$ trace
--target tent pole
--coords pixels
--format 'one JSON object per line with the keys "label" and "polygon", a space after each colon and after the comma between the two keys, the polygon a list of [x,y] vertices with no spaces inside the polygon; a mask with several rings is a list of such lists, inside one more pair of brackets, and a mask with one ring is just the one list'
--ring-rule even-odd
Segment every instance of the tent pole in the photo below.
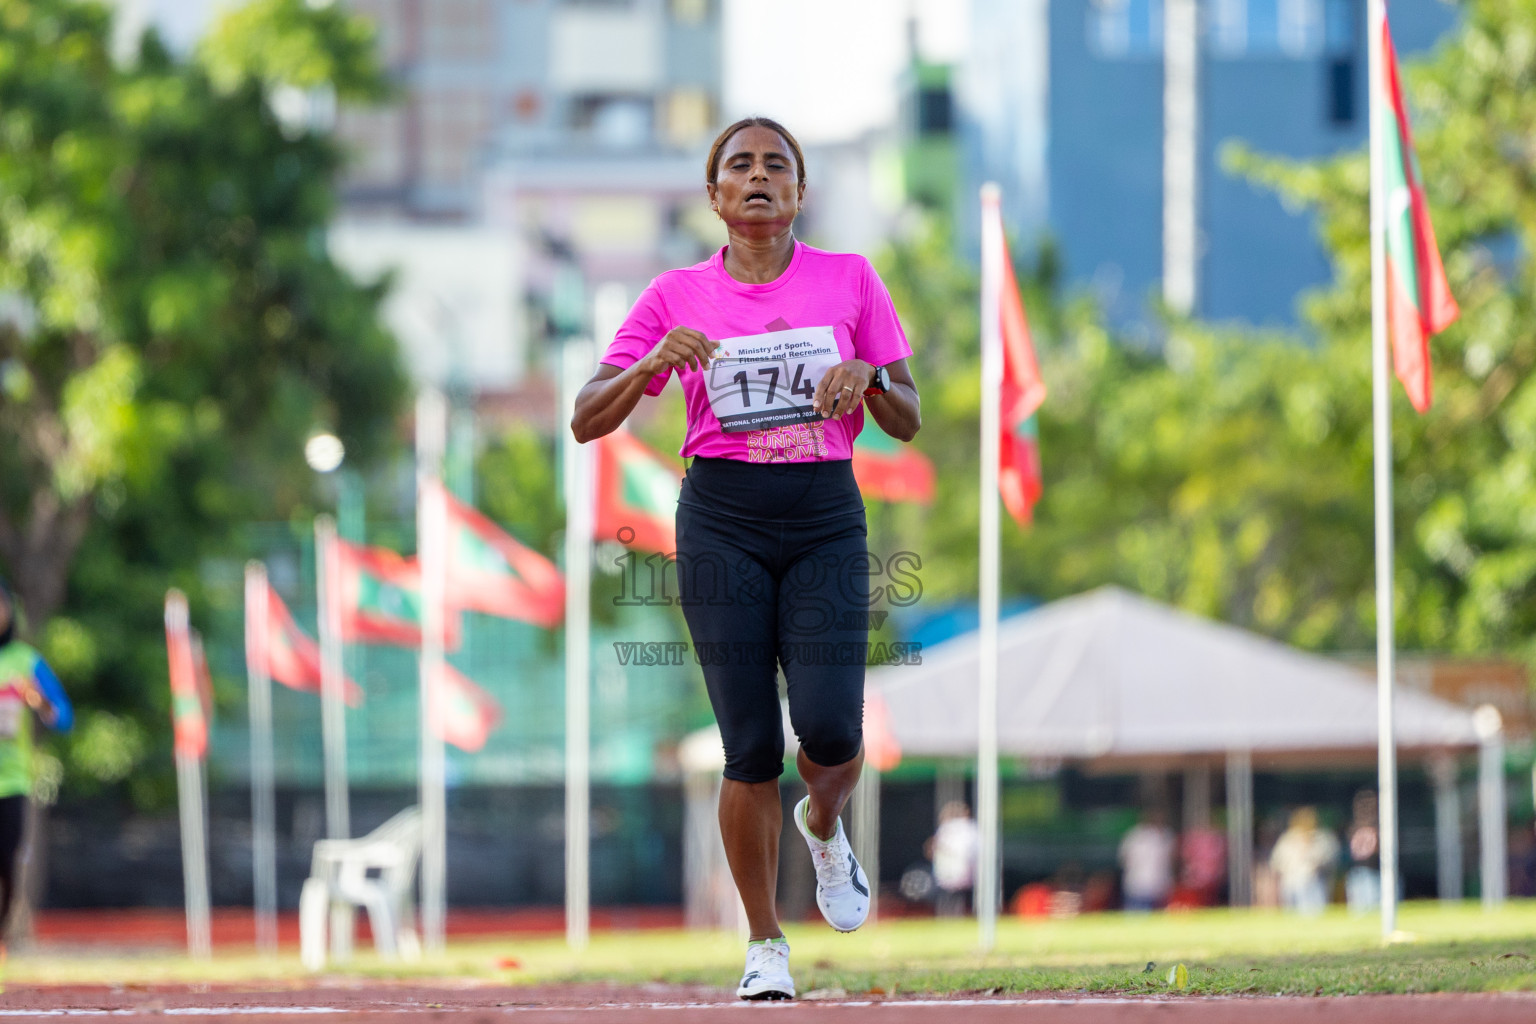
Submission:
{"label": "tent pole", "polygon": [[1460,822],[1461,818],[1456,759],[1453,754],[1443,753],[1435,756],[1428,765],[1434,792],[1438,898],[1443,901],[1457,901],[1463,897],[1463,871]]}
{"label": "tent pole", "polygon": [[1233,750],[1227,754],[1226,781],[1228,847],[1229,901],[1233,907],[1251,906],[1253,897],[1253,822],[1253,784],[1251,752],[1246,750]]}
{"label": "tent pole", "polygon": [[854,827],[853,840],[856,856],[870,880],[870,905],[867,923],[877,923],[879,883],[880,771],[866,763],[851,798],[851,816]]}
{"label": "tent pole", "polygon": [[1478,789],[1479,793],[1480,856],[1482,903],[1485,910],[1498,909],[1505,900],[1507,889],[1507,834],[1502,721],[1497,709],[1489,705],[1481,705],[1474,713],[1474,726],[1480,740]]}
{"label": "tent pole", "polygon": [[1184,769],[1184,781],[1182,799],[1183,827],[1186,832],[1208,828],[1210,824],[1211,814],[1211,775],[1209,764],[1189,765]]}

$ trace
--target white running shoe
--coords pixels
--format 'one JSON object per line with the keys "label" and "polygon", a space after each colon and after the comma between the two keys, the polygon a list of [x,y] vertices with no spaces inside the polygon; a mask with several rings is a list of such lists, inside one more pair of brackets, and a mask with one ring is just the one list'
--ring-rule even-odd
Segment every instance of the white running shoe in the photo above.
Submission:
{"label": "white running shoe", "polygon": [[817,903],[825,919],[838,932],[851,932],[860,927],[869,916],[870,892],[867,876],[852,854],[840,818],[833,838],[824,842],[811,833],[806,820],[809,803],[808,795],[796,805],[794,815],[797,826],[811,851],[817,877]]}
{"label": "white running shoe", "polygon": [[737,991],[738,997],[745,1000],[782,1000],[795,998],[795,988],[788,969],[790,946],[784,938],[778,938],[750,943],[747,950],[745,971]]}

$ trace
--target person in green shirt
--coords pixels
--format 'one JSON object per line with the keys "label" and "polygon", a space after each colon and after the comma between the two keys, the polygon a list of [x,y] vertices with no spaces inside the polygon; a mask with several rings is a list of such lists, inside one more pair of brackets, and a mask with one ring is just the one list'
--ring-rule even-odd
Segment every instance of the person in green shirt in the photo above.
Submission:
{"label": "person in green shirt", "polygon": [[34,717],[56,731],[67,731],[73,724],[73,709],[56,676],[34,648],[16,639],[17,619],[15,598],[0,578],[0,957],[3,953],[17,879],[17,871],[33,778],[33,739]]}

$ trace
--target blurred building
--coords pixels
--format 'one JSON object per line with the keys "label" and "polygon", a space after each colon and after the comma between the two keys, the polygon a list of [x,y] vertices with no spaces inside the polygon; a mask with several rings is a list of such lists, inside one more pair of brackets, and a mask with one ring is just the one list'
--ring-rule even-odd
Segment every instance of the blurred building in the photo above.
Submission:
{"label": "blurred building", "polygon": [[[547,397],[525,402],[510,390],[535,387],[552,340],[590,329],[590,294],[597,283],[620,281],[631,299],[660,270],[700,259],[713,239],[702,187],[702,156],[720,115],[720,0],[348,0],[349,6],[375,23],[383,60],[400,93],[387,107],[343,109],[336,131],[355,157],[342,189],[348,237],[404,239],[420,231],[425,246],[452,248],[444,232],[464,231],[469,253],[490,233],[502,235],[517,252],[503,263],[516,268],[498,291],[516,307],[495,373],[469,376],[491,411],[513,415],[548,411]],[[441,362],[444,338],[401,331],[408,348],[424,350],[412,366]],[[356,270],[375,269],[357,262],[344,245],[336,252]],[[468,338],[460,343],[483,353],[495,342]],[[409,289],[414,271],[406,267],[402,284]],[[497,297],[487,294],[477,306],[493,305]]]}
{"label": "blurred building", "polygon": [[[956,79],[964,165],[962,235],[974,249],[977,185],[989,179],[1002,184],[1009,227],[1026,241],[1048,234],[1057,241],[1068,282],[1094,289],[1114,321],[1124,326],[1147,322],[1164,274],[1165,0],[971,0],[972,44]],[[1199,27],[1193,94],[1195,137],[1193,313],[1214,320],[1238,319],[1257,324],[1292,324],[1299,291],[1327,281],[1330,270],[1310,217],[1286,210],[1276,196],[1222,170],[1222,148],[1235,139],[1260,152],[1308,160],[1364,146],[1367,135],[1366,0],[1194,0]],[[1403,55],[1423,51],[1454,23],[1454,9],[1438,0],[1395,0],[1391,11],[1394,39]]]}
{"label": "blurred building", "polygon": [[380,108],[343,110],[337,132],[358,156],[343,189],[348,207],[420,218],[473,220],[481,213],[481,175],[508,159],[583,157],[597,159],[692,152],[712,129],[718,114],[720,89],[720,26],[717,0],[347,0],[349,6],[376,24],[382,59],[401,90],[396,103]]}

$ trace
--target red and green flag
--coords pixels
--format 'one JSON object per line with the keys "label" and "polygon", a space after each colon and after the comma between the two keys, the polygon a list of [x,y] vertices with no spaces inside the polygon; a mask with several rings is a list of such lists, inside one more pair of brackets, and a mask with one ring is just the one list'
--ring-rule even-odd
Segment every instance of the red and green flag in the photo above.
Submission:
{"label": "red and green flag", "polygon": [[[332,587],[337,603],[337,619],[341,641],[396,645],[411,647],[420,646],[422,641],[422,605],[421,572],[418,558],[408,559],[388,549],[358,545],[339,539],[334,542],[335,562]],[[458,615],[446,614],[445,619],[446,647],[456,649],[459,640]]]}
{"label": "red and green flag", "polygon": [[863,738],[866,763],[878,771],[890,771],[899,765],[902,757],[901,748],[892,728],[889,709],[880,692],[871,689],[866,691],[863,713]]}
{"label": "red and green flag", "polygon": [[1396,373],[1416,410],[1422,413],[1431,404],[1432,386],[1428,339],[1454,322],[1460,311],[1450,291],[1431,222],[1415,152],[1395,52],[1384,13],[1381,21],[1382,79],[1374,84],[1373,109],[1380,120],[1375,135],[1382,150],[1376,154],[1383,191],[1387,329]]}
{"label": "red and green flag", "polygon": [[174,747],[177,754],[201,760],[206,755],[212,716],[212,687],[200,636],[190,625],[186,598],[179,590],[171,589],[165,597],[165,616]]}
{"label": "red and green flag", "polygon": [[866,422],[865,427],[855,439],[852,454],[853,469],[860,492],[867,499],[889,502],[914,502],[927,505],[933,501],[935,487],[935,470],[930,460],[921,453],[889,436],[882,430]]}
{"label": "red and green flag", "polygon": [[449,606],[528,622],[547,628],[555,628],[564,616],[564,580],[556,566],[537,552],[525,547],[480,512],[458,500],[439,483],[432,484],[432,493],[444,503],[447,534],[447,599]]}
{"label": "red and green flag", "polygon": [[1043,484],[1035,412],[1046,397],[1047,390],[1040,372],[1022,299],[1018,287],[1002,226],[1000,207],[995,204],[986,209],[986,215],[997,218],[995,236],[1002,251],[990,254],[1000,268],[1001,280],[996,314],[999,318],[1003,355],[1003,373],[1000,402],[1000,442],[999,491],[1009,513],[1022,527],[1031,521],[1033,507],[1040,498]]}
{"label": "red and green flag", "polygon": [[436,702],[441,739],[469,752],[476,752],[483,748],[490,735],[502,721],[503,713],[499,703],[488,693],[445,661],[434,684],[433,698]]}
{"label": "red and green flag", "polygon": [[676,551],[675,518],[681,475],[673,464],[648,448],[627,431],[621,428],[596,440],[596,502],[594,532],[597,540],[615,539],[629,547],[670,554]]}
{"label": "red and green flag", "polygon": [[[272,680],[297,691],[319,693],[322,685],[321,658],[318,643],[299,628],[281,597],[268,585],[261,588],[266,593],[264,602],[259,596],[246,609],[246,643],[248,664],[253,669],[262,671]],[[345,702],[354,707],[361,703],[362,691],[349,677],[343,680]]]}

